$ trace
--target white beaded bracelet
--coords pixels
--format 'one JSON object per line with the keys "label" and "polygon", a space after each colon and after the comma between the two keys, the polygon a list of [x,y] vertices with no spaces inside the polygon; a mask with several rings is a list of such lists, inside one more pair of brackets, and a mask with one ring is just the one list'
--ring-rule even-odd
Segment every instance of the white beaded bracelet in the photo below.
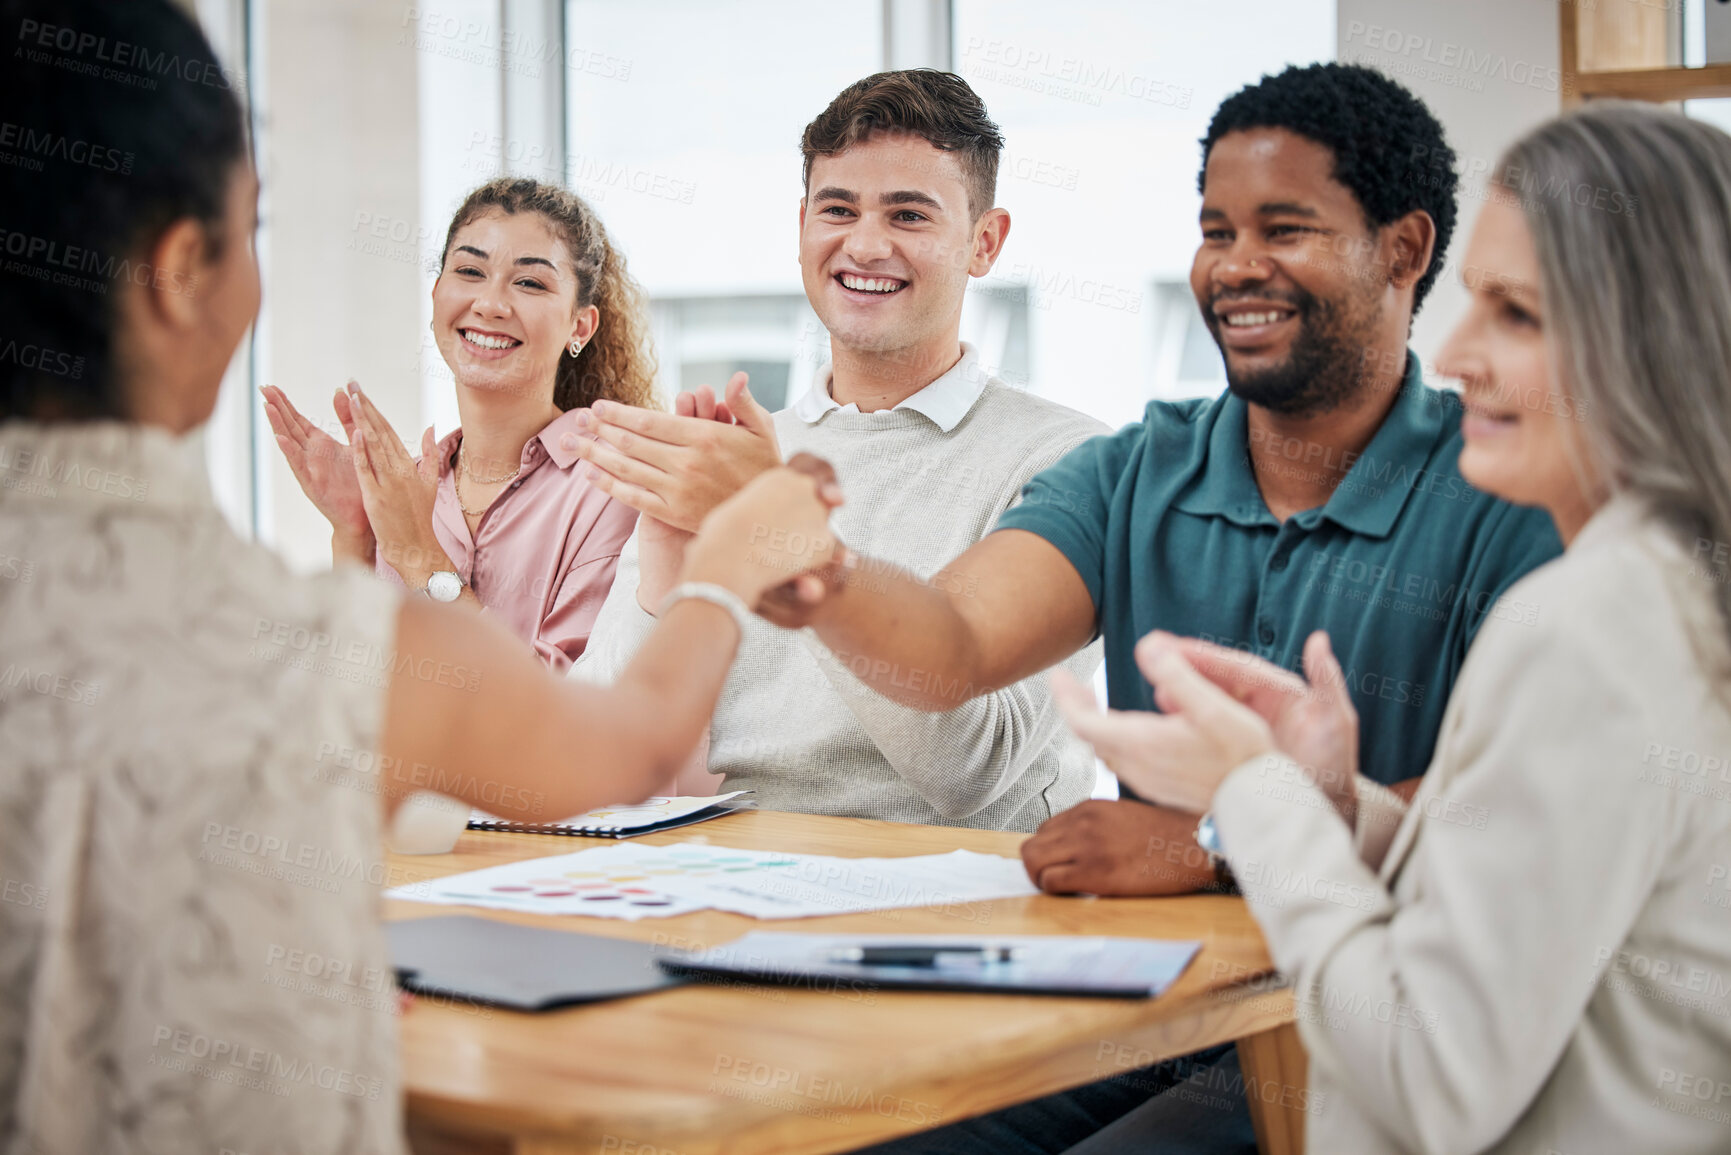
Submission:
{"label": "white beaded bracelet", "polygon": [[706,582],[684,582],[672,589],[660,605],[656,617],[663,617],[677,601],[693,598],[706,601],[725,609],[732,616],[740,630],[742,639],[747,631],[747,624],[753,617],[751,610],[734,592],[718,584]]}

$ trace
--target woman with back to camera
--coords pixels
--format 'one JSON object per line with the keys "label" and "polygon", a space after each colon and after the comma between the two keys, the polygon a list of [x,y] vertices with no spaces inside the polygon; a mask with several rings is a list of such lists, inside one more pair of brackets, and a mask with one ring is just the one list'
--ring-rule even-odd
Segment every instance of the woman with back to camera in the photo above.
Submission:
{"label": "woman with back to camera", "polygon": [[[1501,160],[1462,266],[1470,307],[1438,359],[1464,386],[1462,473],[1478,489],[1551,512],[1567,552],[1515,585],[1474,644],[1448,706],[1434,758],[1410,807],[1356,775],[1356,719],[1324,634],[1309,639],[1304,680],[1252,657],[1154,633],[1137,650],[1164,714],[1103,717],[1078,686],[1061,695],[1072,724],[1139,792],[1212,817],[1200,830],[1230,862],[1281,972],[1293,979],[1315,1108],[1306,1118],[1309,1149],[1330,1152],[1725,1152],[1731,1132],[1731,927],[1723,903],[1731,854],[1731,795],[1710,767],[1731,751],[1731,414],[1731,144],[1718,129],[1649,106],[1597,104],[1528,133]],[[1133,1113],[1114,1129],[1139,1139]]]}
{"label": "woman with back to camera", "polygon": [[[565,669],[581,655],[612,580],[620,550],[635,525],[636,513],[589,484],[577,466],[578,413],[599,398],[640,406],[654,405],[654,368],[643,294],[592,208],[568,189],[524,178],[498,178],[470,192],[451,220],[432,297],[434,342],[453,376],[461,426],[435,444],[430,427],[422,436],[419,466],[378,476],[356,475],[348,448],[303,417],[279,388],[264,388],[266,413],[281,449],[303,490],[332,524],[333,556],[375,566],[379,575],[442,601],[460,600],[487,607],[555,669]],[[357,423],[366,422],[382,440],[397,438],[376,408],[353,383],[332,402],[350,441]]]}
{"label": "woman with back to camera", "polygon": [[[811,479],[782,468],[767,473],[704,521],[658,629],[615,686],[601,688],[561,679],[488,618],[408,596],[353,568],[298,578],[272,552],[237,539],[214,504],[197,430],[210,416],[227,363],[257,311],[256,187],[239,106],[227,88],[193,79],[215,74],[213,53],[190,19],[168,0],[0,0],[0,22],[31,47],[0,72],[0,109],[43,139],[99,142],[132,155],[131,173],[106,173],[47,154],[40,170],[0,165],[7,228],[149,272],[111,279],[0,275],[0,588],[0,882],[0,1150],[61,1155],[228,1150],[373,1155],[403,1150],[396,1028],[378,891],[396,882],[379,849],[382,818],[426,769],[465,801],[513,818],[551,817],[649,791],[691,750],[721,689],[745,607],[812,560],[749,544],[751,525],[772,521],[824,536],[829,503]],[[67,66],[55,31],[69,29],[185,66],[136,89]],[[361,981],[353,999],[331,1000],[283,963],[290,954],[326,959]],[[401,468],[407,456],[357,419],[353,460],[372,482]]]}

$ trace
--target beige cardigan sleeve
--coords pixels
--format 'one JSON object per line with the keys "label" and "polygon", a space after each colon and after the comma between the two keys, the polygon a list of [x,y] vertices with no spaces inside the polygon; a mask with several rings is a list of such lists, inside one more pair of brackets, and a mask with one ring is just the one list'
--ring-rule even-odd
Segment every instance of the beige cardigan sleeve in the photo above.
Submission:
{"label": "beige cardigan sleeve", "polygon": [[1404,799],[1386,786],[1360,775],[1355,782],[1357,812],[1354,833],[1354,845],[1361,860],[1374,870],[1379,870],[1409,807]]}
{"label": "beige cardigan sleeve", "polygon": [[1615,625],[1549,613],[1536,627],[1491,621],[1476,642],[1451,701],[1426,784],[1397,838],[1399,903],[1365,860],[1320,791],[1300,783],[1290,769],[1258,760],[1234,770],[1215,798],[1214,813],[1224,848],[1281,971],[1293,979],[1303,1040],[1313,1063],[1403,1149],[1421,1152],[1480,1150],[1506,1133],[1545,1085],[1593,993],[1598,953],[1623,941],[1654,884],[1670,839],[1665,793],[1638,782],[1637,768],[1653,729],[1641,699],[1660,690],[1639,683],[1612,637]]}

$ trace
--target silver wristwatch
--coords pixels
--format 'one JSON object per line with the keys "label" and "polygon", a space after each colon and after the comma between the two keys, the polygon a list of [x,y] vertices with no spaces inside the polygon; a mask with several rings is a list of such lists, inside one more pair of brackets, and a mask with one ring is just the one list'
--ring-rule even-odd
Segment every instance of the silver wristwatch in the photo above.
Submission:
{"label": "silver wristwatch", "polygon": [[1230,865],[1224,854],[1218,831],[1211,812],[1202,815],[1194,834],[1194,839],[1208,856],[1210,865],[1214,871],[1217,890],[1225,894],[1235,894],[1239,893]]}
{"label": "silver wristwatch", "polygon": [[464,584],[458,574],[451,571],[436,571],[430,575],[424,591],[428,597],[437,602],[450,603],[459,599]]}
{"label": "silver wristwatch", "polygon": [[1219,860],[1224,858],[1218,832],[1211,811],[1203,815],[1196,828],[1194,838],[1198,845],[1209,854],[1211,860]]}

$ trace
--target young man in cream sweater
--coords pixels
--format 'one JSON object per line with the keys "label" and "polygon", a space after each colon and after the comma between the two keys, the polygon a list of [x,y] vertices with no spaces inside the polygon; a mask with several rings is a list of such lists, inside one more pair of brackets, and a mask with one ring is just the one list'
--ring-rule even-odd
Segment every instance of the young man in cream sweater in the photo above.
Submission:
{"label": "young man in cream sweater", "polygon": [[[915,70],[874,75],[843,91],[803,134],[806,192],[799,212],[799,256],[807,296],[830,335],[833,362],[795,406],[771,416],[753,401],[739,373],[719,404],[703,389],[672,415],[606,404],[595,406],[581,452],[596,484],[643,514],[575,676],[607,682],[623,668],[648,632],[676,574],[685,541],[708,510],[786,452],[811,451],[835,464],[849,495],[833,522],[838,534],[864,552],[927,575],[986,536],[1033,476],[1106,427],[1077,412],[1008,387],[980,367],[975,351],[960,341],[960,314],[969,279],[989,273],[1010,234],[1010,214],[993,205],[1001,136],[967,83],[952,74]],[[710,727],[707,768],[728,789],[753,789],[764,808],[1027,831],[1089,796],[1094,777],[1092,753],[1065,731],[1040,674],[983,696],[958,691],[959,707],[936,715],[894,704],[858,680],[871,673],[855,656],[828,650],[811,637],[760,623],[746,636]],[[1065,664],[1075,675],[1090,679],[1100,662],[1098,647],[1088,647]],[[923,681],[923,670],[892,675]]]}

